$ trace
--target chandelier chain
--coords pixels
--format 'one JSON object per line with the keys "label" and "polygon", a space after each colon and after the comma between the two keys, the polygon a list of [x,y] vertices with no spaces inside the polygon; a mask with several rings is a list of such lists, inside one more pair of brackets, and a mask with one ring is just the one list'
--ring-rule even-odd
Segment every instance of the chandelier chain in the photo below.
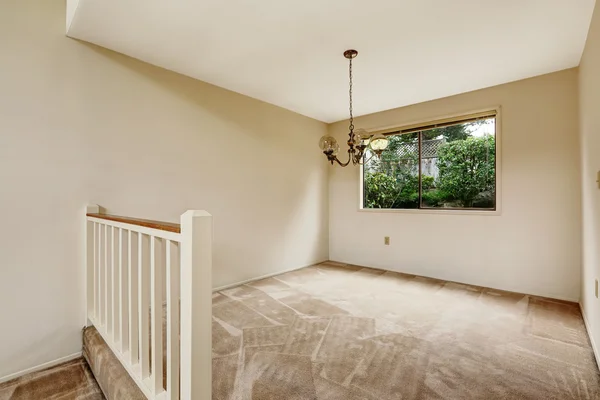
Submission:
{"label": "chandelier chain", "polygon": [[350,120],[350,124],[349,128],[351,133],[352,133],[354,129],[353,118],[353,79],[352,62],[352,58],[350,58],[349,61],[349,106]]}
{"label": "chandelier chain", "polygon": [[364,164],[360,161],[368,162],[363,158],[367,149],[379,157],[388,145],[388,141],[382,134],[373,135],[364,130],[359,130],[358,134],[354,134],[353,95],[353,59],[359,54],[355,49],[350,49],[343,53],[344,57],[349,60],[349,67],[348,71],[349,79],[349,85],[348,89],[349,99],[349,131],[347,144],[348,146],[348,160],[345,162],[340,161],[337,155],[341,147],[333,136],[325,135],[320,139],[319,146],[331,164],[336,163],[342,167],[346,167],[351,163],[355,165],[360,164]]}

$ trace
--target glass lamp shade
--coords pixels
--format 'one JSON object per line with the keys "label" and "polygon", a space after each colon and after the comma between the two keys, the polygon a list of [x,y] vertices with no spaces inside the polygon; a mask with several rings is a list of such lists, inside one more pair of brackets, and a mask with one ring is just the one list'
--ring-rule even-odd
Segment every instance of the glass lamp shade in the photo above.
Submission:
{"label": "glass lamp shade", "polygon": [[365,130],[361,128],[360,128],[354,131],[354,138],[353,143],[356,147],[362,145],[367,146],[372,135],[370,133]]}
{"label": "glass lamp shade", "polygon": [[334,155],[338,153],[339,151],[339,145],[334,137],[330,136],[322,136],[319,142],[319,146],[323,152],[333,151]]}
{"label": "glass lamp shade", "polygon": [[375,134],[371,139],[369,144],[370,144],[371,149],[377,152],[381,152],[387,148],[389,141],[383,134]]}
{"label": "glass lamp shade", "polygon": [[336,143],[338,142],[334,143],[332,150],[333,150],[333,153],[332,153],[334,156],[337,155],[340,149],[340,147],[338,143]]}

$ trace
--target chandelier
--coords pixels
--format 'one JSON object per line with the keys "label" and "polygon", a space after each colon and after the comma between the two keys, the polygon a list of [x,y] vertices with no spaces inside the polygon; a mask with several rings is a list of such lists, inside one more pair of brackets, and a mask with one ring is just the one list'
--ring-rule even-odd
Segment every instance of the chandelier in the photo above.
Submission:
{"label": "chandelier", "polygon": [[354,165],[361,164],[365,150],[368,148],[380,157],[382,152],[388,147],[388,140],[383,134],[372,134],[363,129],[355,129],[354,125],[353,110],[353,84],[352,61],[359,53],[355,50],[345,50],[344,57],[349,60],[349,112],[350,116],[349,123],[349,138],[347,144],[349,146],[348,153],[348,159],[344,164],[338,159],[337,154],[339,153],[340,147],[335,138],[327,135],[322,137],[319,142],[319,146],[333,166],[336,161],[340,166],[345,167],[351,163]]}

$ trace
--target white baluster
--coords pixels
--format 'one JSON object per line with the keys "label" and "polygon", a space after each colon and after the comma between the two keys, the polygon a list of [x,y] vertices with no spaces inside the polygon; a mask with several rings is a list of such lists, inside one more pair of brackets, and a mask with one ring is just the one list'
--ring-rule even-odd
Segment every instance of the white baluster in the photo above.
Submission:
{"label": "white baluster", "polygon": [[113,256],[112,233],[114,228],[111,226],[105,226],[106,231],[105,235],[106,239],[105,243],[106,255],[106,267],[105,274],[106,281],[105,291],[106,321],[106,332],[110,337],[114,339],[113,335],[112,314],[112,297],[113,299],[112,287],[114,258]]}
{"label": "white baluster", "polygon": [[94,308],[93,317],[96,322],[99,316],[99,271],[100,261],[99,256],[100,254],[98,238],[99,236],[99,228],[98,224],[94,222],[93,224],[94,234],[94,276],[93,280]]}
{"label": "white baluster", "polygon": [[163,334],[162,330],[163,314],[162,300],[163,298],[163,288],[164,248],[164,243],[162,239],[153,236],[150,240],[151,249],[150,253],[151,271],[151,342],[152,376],[151,389],[153,393],[157,394],[163,391]]}
{"label": "white baluster", "polygon": [[98,262],[97,268],[98,278],[96,282],[97,292],[97,309],[96,320],[98,324],[102,325],[103,305],[103,300],[102,293],[103,287],[102,283],[103,275],[103,250],[102,246],[103,234],[103,225],[98,223],[97,226],[98,231],[97,234],[97,264]]}
{"label": "white baluster", "polygon": [[93,250],[94,254],[94,271],[93,284],[94,306],[93,317],[95,321],[98,318],[99,312],[99,292],[98,288],[99,272],[99,255],[98,230],[98,224],[94,222],[93,224],[94,236]]}
{"label": "white baluster", "polygon": [[118,302],[117,298],[118,294],[118,278],[117,274],[118,262],[118,232],[119,228],[112,227],[111,232],[111,288],[110,292],[111,296],[111,324],[113,341],[117,343],[120,339],[118,336],[118,325],[117,327],[119,313],[118,312]]}
{"label": "white baluster", "polygon": [[129,316],[129,346],[130,362],[132,366],[139,362],[139,330],[138,325],[139,321],[138,312],[138,290],[139,286],[138,281],[139,251],[138,240],[138,233],[129,231],[128,246],[128,294]]}
{"label": "white baluster", "polygon": [[122,229],[119,229],[119,242],[118,246],[119,250],[119,266],[118,270],[119,280],[119,289],[118,293],[119,301],[119,335],[121,342],[121,352],[125,353],[128,348],[128,297],[127,289],[128,291],[128,233]]}
{"label": "white baluster", "polygon": [[150,266],[149,259],[150,251],[149,247],[150,243],[150,236],[143,234],[139,234],[138,247],[138,288],[139,308],[138,312],[139,320],[139,333],[140,355],[139,354],[142,380],[149,377],[150,360],[149,359],[149,324],[150,302],[149,294],[150,290]]}
{"label": "white baluster", "polygon": [[167,371],[167,400],[179,400],[180,359],[179,348],[179,297],[180,278],[179,271],[179,247],[177,243],[167,240],[166,247],[166,279],[167,301],[167,309],[166,313],[167,319],[167,344],[166,348],[167,354],[167,361],[166,365]]}
{"label": "white baluster", "polygon": [[109,248],[109,233],[110,227],[106,225],[104,227],[104,278],[103,276],[104,286],[103,296],[104,302],[104,311],[103,320],[105,332],[109,333],[109,315],[110,311],[109,303],[110,299],[109,292],[109,273],[110,269],[109,254],[108,252]]}

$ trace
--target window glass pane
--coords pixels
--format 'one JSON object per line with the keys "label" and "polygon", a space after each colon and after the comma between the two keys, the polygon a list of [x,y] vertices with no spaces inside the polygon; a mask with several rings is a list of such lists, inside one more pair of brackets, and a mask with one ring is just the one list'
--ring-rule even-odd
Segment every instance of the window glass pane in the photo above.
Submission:
{"label": "window glass pane", "polygon": [[495,118],[492,118],[414,133],[388,136],[390,143],[380,158],[369,150],[365,153],[363,171],[363,208],[409,209],[418,208],[474,209],[494,210],[496,206],[495,170],[496,165]]}
{"label": "window glass pane", "polygon": [[382,154],[380,158],[368,150],[365,155],[364,174],[364,208],[394,208],[407,209],[419,207],[419,189],[418,166],[419,156],[418,133],[390,136],[388,147]]}
{"label": "window glass pane", "polygon": [[421,208],[457,208],[480,209],[495,209],[495,117],[484,120],[424,131],[422,133],[421,157],[422,191]]}

